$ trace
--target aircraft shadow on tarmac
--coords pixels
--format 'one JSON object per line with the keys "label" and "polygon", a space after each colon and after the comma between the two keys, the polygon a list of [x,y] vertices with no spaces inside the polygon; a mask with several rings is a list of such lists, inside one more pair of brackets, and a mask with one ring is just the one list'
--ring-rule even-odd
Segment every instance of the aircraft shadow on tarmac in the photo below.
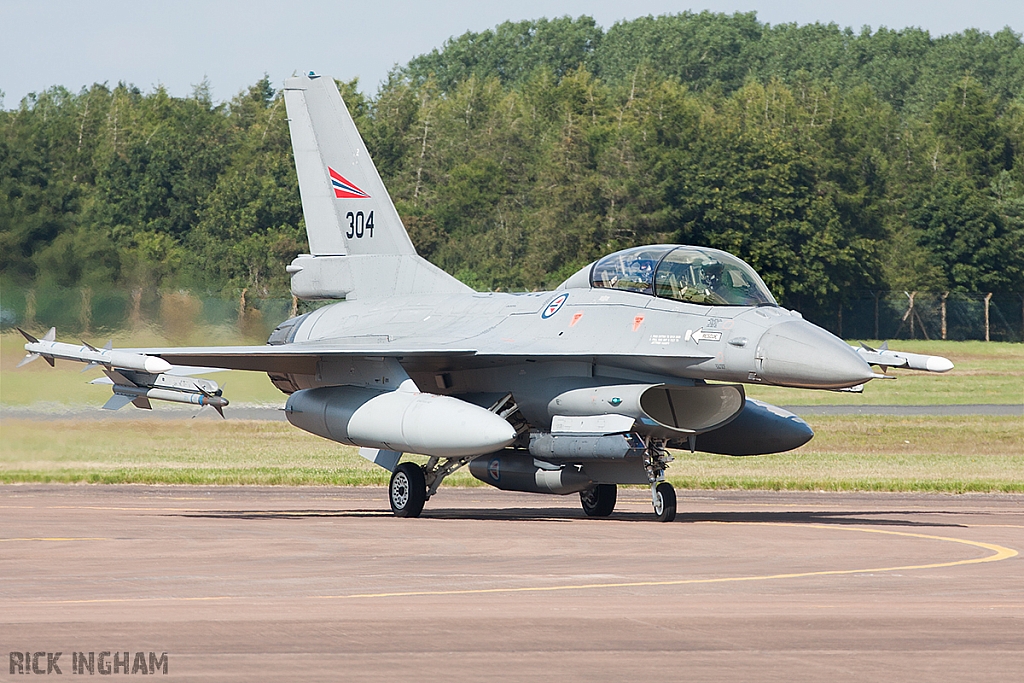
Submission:
{"label": "aircraft shadow on tarmac", "polygon": [[[675,523],[747,523],[854,525],[882,526],[964,528],[964,524],[946,523],[935,520],[912,520],[901,517],[910,514],[931,516],[954,514],[963,515],[965,511],[896,511],[818,511],[678,513]],[[570,523],[588,521],[594,523],[605,521],[634,522],[652,522],[652,513],[645,511],[617,511],[607,518],[595,519],[586,517],[583,512],[560,507],[556,508],[520,508],[474,509],[436,508],[422,513],[422,519],[480,521],[520,521]],[[287,520],[298,521],[315,518],[354,518],[391,517],[389,510],[362,509],[348,510],[310,509],[306,510],[215,510],[178,513],[171,515],[189,518],[224,519],[260,521],[265,520]]]}

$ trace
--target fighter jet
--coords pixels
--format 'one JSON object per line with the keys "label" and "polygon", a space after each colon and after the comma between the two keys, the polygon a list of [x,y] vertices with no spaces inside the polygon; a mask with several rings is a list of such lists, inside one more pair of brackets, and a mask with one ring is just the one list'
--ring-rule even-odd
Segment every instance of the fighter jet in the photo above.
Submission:
{"label": "fighter jet", "polygon": [[744,384],[764,384],[820,390],[854,389],[882,375],[870,367],[898,367],[943,372],[953,367],[946,359],[864,347],[857,349],[778,304],[758,274],[738,257],[713,248],[669,244],[647,245],[616,252],[584,267],[551,292],[478,293],[418,255],[332,78],[311,73],[286,80],[284,91],[309,247],[288,266],[293,294],[303,300],[340,300],[279,324],[265,346],[247,346],[100,350],[55,342],[52,332],[43,339],[28,338],[29,357],[63,358],[103,365],[118,399],[111,408],[149,398],[227,405],[216,385],[168,379],[175,365],[265,372],[287,398],[284,414],[295,427],[334,441],[359,447],[361,456],[392,472],[389,487],[390,508],[399,517],[417,517],[448,475],[466,465],[474,477],[501,490],[579,495],[585,515],[602,518],[614,512],[618,484],[648,485],[657,520],[673,520],[677,495],[664,477],[675,449],[741,456],[775,453],[800,447],[814,435],[807,423],[789,411],[745,397]]}

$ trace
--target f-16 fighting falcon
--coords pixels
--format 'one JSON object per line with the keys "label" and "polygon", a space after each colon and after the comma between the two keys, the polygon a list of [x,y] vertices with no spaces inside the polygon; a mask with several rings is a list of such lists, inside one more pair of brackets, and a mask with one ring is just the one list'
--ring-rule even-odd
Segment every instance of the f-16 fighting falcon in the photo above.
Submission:
{"label": "f-16 fighting falcon", "polygon": [[[943,373],[953,367],[945,358],[852,346],[779,305],[757,273],[740,259],[719,250],[696,246],[648,245],[613,253],[581,269],[552,292],[478,293],[418,256],[332,78],[311,73],[286,80],[284,91],[310,253],[298,256],[288,267],[293,295],[304,300],[341,300],[280,323],[264,346],[116,349],[58,343],[52,330],[40,340],[26,333],[26,362],[35,358],[75,360],[101,366],[114,395],[104,408],[149,407],[151,398],[224,408],[227,404],[215,382],[189,377],[203,367],[264,372],[287,397],[285,414],[293,426],[334,441],[359,447],[361,456],[392,472],[388,494],[395,515],[415,518],[448,475],[467,464],[473,477],[503,490],[579,495],[586,515],[600,517],[613,513],[618,484],[649,485],[656,519],[671,522],[676,512],[676,492],[664,479],[672,448],[738,456],[775,453],[797,448],[814,436],[806,422],[783,409],[745,397],[744,383],[824,390],[856,389],[892,366]],[[403,458],[405,453],[428,457],[424,465]]]}

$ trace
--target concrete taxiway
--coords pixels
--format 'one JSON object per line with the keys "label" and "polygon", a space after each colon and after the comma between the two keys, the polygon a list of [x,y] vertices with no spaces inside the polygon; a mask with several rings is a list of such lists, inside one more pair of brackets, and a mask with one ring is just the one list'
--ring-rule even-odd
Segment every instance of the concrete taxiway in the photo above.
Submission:
{"label": "concrete taxiway", "polygon": [[940,495],[738,492],[680,492],[680,513],[674,524],[652,522],[648,492],[624,489],[611,519],[586,519],[575,497],[543,497],[481,489],[442,489],[416,521],[393,518],[381,489],[25,485],[0,488],[0,657],[12,652],[61,652],[64,674],[70,673],[72,652],[168,652],[168,680],[428,680],[519,681],[523,680],[854,681],[1017,680],[1024,669],[1024,549],[1024,495]]}

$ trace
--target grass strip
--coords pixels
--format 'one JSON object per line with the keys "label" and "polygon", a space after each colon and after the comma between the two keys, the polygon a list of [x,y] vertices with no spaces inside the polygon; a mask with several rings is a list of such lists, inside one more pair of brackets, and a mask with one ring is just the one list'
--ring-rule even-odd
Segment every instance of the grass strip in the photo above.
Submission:
{"label": "grass strip", "polygon": [[[33,420],[7,417],[0,421],[0,483],[84,483],[384,486],[389,474],[358,456],[357,451],[302,432],[285,423],[235,420],[154,421]],[[696,489],[967,492],[1024,492],[1024,419],[1010,416],[817,416],[810,421],[818,434],[809,444],[792,452],[767,456],[739,458],[701,453],[678,452],[667,477],[677,487]],[[445,481],[446,486],[482,486],[463,469]]]}

